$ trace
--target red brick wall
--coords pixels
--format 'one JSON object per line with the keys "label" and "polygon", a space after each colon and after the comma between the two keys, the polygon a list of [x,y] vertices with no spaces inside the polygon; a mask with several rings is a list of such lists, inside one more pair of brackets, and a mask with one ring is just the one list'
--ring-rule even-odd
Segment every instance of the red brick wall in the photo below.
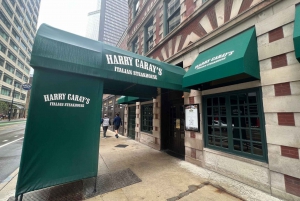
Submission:
{"label": "red brick wall", "polygon": [[194,104],[194,97],[189,97],[189,102],[190,104]]}
{"label": "red brick wall", "polygon": [[281,155],[287,157],[292,158],[299,159],[299,155],[298,148],[289,147],[285,146],[281,146]]}
{"label": "red brick wall", "polygon": [[131,38],[131,32],[134,27],[138,24],[142,22],[143,18],[144,15],[141,15],[141,13],[144,13],[146,9],[149,5],[151,5],[152,2],[154,2],[154,0],[148,0],[142,8],[141,10],[141,3],[140,5],[140,9],[138,13],[137,14],[136,18],[137,18],[133,24],[129,24],[129,26],[128,33]]}
{"label": "red brick wall", "polygon": [[284,176],[286,191],[287,192],[294,195],[299,196],[300,196],[300,179],[296,178],[286,175],[284,175]]}
{"label": "red brick wall", "polygon": [[273,42],[280,39],[284,38],[283,31],[282,27],[278,27],[280,28],[277,28],[269,32],[269,43]]}
{"label": "red brick wall", "polygon": [[207,11],[207,15],[211,25],[213,29],[216,29],[218,27],[217,20],[216,16],[215,9],[214,7],[210,7]]}
{"label": "red brick wall", "polygon": [[275,96],[282,96],[291,95],[291,91],[290,84],[288,81],[287,83],[283,83],[277,84],[274,85],[275,92]]}
{"label": "red brick wall", "polygon": [[295,126],[294,113],[277,113],[278,119],[278,123],[279,125],[288,126]]}
{"label": "red brick wall", "polygon": [[272,66],[273,69],[285,66],[287,66],[287,58],[286,54],[282,54],[282,55],[275,56],[271,58],[271,62]]}
{"label": "red brick wall", "polygon": [[155,19],[156,17],[156,23],[155,27],[156,25],[156,30],[155,34],[156,34],[155,44],[159,43],[159,42],[161,38],[160,34],[159,36],[160,28],[160,20],[161,22],[160,13],[162,12],[163,6],[161,9],[157,9]]}
{"label": "red brick wall", "polygon": [[193,13],[196,6],[195,5],[194,0],[187,0],[183,3],[185,3],[186,7],[185,17],[187,17],[191,15]]}
{"label": "red brick wall", "polygon": [[239,14],[243,12],[249,8],[253,1],[254,0],[245,0],[247,1],[243,1],[241,6],[239,12],[238,11]]}
{"label": "red brick wall", "polygon": [[224,23],[225,23],[230,20],[231,10],[232,10],[233,0],[225,0],[225,8],[224,15],[225,13],[224,19]]}

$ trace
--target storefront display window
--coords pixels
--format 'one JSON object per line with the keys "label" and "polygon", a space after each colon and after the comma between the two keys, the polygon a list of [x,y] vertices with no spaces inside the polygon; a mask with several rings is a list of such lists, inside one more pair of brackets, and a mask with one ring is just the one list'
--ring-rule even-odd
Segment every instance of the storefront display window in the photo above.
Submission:
{"label": "storefront display window", "polygon": [[153,127],[153,104],[149,104],[145,105],[142,105],[141,108],[142,112],[141,110],[142,117],[141,115],[141,131],[149,133],[152,133]]}
{"label": "storefront display window", "polygon": [[263,161],[267,161],[265,130],[263,124],[262,101],[259,89],[251,89],[244,91],[237,91],[229,93],[219,94],[208,96],[204,96],[204,118],[205,140],[206,147],[220,150],[242,156]]}

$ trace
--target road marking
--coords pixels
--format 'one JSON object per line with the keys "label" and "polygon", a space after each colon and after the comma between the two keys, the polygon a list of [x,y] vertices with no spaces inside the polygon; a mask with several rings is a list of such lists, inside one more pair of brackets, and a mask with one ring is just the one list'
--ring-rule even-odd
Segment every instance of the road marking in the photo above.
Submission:
{"label": "road marking", "polygon": [[13,137],[17,137],[19,136],[15,136]]}
{"label": "road marking", "polygon": [[2,141],[5,142],[9,140],[7,140]]}
{"label": "road marking", "polygon": [[20,138],[11,142],[8,143],[1,146],[0,147],[1,148],[5,146],[15,142],[24,138],[23,136],[22,138]]}

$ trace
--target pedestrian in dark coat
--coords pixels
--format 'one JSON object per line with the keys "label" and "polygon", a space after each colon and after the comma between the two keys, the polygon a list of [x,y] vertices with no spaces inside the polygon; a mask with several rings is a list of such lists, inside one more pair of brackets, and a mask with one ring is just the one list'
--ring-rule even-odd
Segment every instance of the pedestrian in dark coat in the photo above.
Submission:
{"label": "pedestrian in dark coat", "polygon": [[113,124],[115,132],[115,137],[118,138],[118,130],[121,125],[122,127],[122,122],[121,118],[120,118],[118,113],[117,112],[116,116],[113,121]]}

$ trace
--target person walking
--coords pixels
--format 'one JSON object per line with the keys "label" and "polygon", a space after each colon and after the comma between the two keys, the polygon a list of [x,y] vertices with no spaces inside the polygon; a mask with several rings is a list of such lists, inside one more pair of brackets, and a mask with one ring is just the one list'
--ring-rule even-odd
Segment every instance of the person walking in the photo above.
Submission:
{"label": "person walking", "polygon": [[122,127],[122,122],[121,118],[120,118],[118,113],[117,112],[116,116],[113,121],[113,124],[115,132],[115,137],[118,138],[119,137],[118,134],[118,130],[121,125]]}
{"label": "person walking", "polygon": [[102,118],[101,123],[103,127],[103,138],[106,138],[106,133],[109,125],[110,127],[111,125],[110,119],[106,116],[108,115],[104,114],[104,118]]}

